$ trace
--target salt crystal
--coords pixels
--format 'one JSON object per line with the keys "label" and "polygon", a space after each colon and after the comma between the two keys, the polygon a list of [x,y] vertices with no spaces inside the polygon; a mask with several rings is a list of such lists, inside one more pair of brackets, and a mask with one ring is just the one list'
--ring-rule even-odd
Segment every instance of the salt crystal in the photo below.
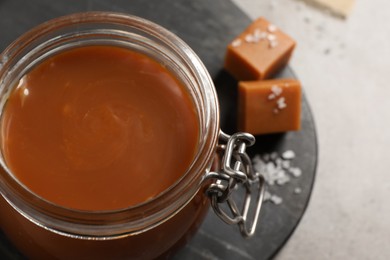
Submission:
{"label": "salt crystal", "polygon": [[288,151],[285,151],[282,155],[283,158],[287,160],[291,160],[291,159],[295,158],[295,154],[294,151],[290,150],[286,150]]}
{"label": "salt crystal", "polygon": [[276,205],[278,205],[282,203],[283,199],[280,197],[276,195],[271,195],[270,200],[270,201]]}
{"label": "salt crystal", "polygon": [[271,41],[275,41],[277,37],[273,34],[268,34],[267,37],[268,40]]}
{"label": "salt crystal", "polygon": [[302,189],[298,187],[294,189],[294,193],[296,194],[300,194],[302,191]]}
{"label": "salt crystal", "polygon": [[280,111],[276,108],[273,110],[274,114],[278,114],[279,112]]}
{"label": "salt crystal", "polygon": [[277,152],[272,152],[270,155],[270,157],[272,160],[276,160],[274,159],[278,158],[278,153]]}
{"label": "salt crystal", "polygon": [[277,27],[275,25],[271,24],[270,24],[267,29],[268,31],[268,32],[272,33],[276,31],[277,29]]}
{"label": "salt crystal", "polygon": [[241,45],[242,44],[242,40],[240,39],[236,39],[232,42],[232,46],[235,47],[237,47]]}
{"label": "salt crystal", "polygon": [[268,97],[268,100],[271,100],[275,98],[276,97],[275,94],[271,93]]}
{"label": "salt crystal", "polygon": [[259,36],[259,39],[262,40],[267,38],[268,34],[267,32],[261,32]]}
{"label": "salt crystal", "polygon": [[268,191],[266,191],[264,192],[264,196],[263,200],[266,201],[270,200],[272,196]]}
{"label": "salt crystal", "polygon": [[283,160],[282,164],[282,168],[287,169],[289,169],[291,164],[290,165],[290,161],[286,160]]}
{"label": "salt crystal", "polygon": [[274,41],[270,41],[269,43],[269,47],[272,49],[278,46],[278,43],[275,39]]}
{"label": "salt crystal", "polygon": [[273,175],[273,176],[275,180],[283,178],[286,176],[287,176],[285,171],[277,167],[276,168],[276,169]]}
{"label": "salt crystal", "polygon": [[261,32],[260,29],[256,28],[258,29],[255,29],[253,34],[255,38],[260,40],[261,36]]}
{"label": "salt crystal", "polygon": [[266,169],[268,173],[275,173],[276,171],[276,167],[273,162],[268,162],[266,165]]}
{"label": "salt crystal", "polygon": [[290,181],[290,177],[288,175],[284,175],[284,176],[279,178],[276,180],[276,184],[280,185],[280,186],[285,184],[289,182]]}
{"label": "salt crystal", "polygon": [[268,154],[264,154],[263,156],[263,160],[268,161],[269,161],[270,157],[270,155]]}
{"label": "salt crystal", "polygon": [[285,99],[286,98],[282,97],[278,99],[277,102],[278,109],[283,109],[288,106],[286,104],[285,102]]}
{"label": "salt crystal", "polygon": [[245,36],[245,41],[249,43],[253,43],[255,40],[254,36],[251,34],[249,34]]}
{"label": "salt crystal", "polygon": [[300,177],[302,174],[302,172],[300,168],[295,167],[291,167],[289,170],[291,174],[295,177]]}
{"label": "salt crystal", "polygon": [[283,91],[283,90],[280,86],[276,85],[272,85],[274,86],[271,86],[271,90],[274,95],[275,93],[275,96],[279,96]]}
{"label": "salt crystal", "polygon": [[278,103],[278,109],[281,109],[279,110],[286,108],[287,106],[285,103],[281,102],[282,103]]}
{"label": "salt crystal", "polygon": [[23,91],[23,94],[26,96],[30,95],[29,94],[29,89],[25,88]]}

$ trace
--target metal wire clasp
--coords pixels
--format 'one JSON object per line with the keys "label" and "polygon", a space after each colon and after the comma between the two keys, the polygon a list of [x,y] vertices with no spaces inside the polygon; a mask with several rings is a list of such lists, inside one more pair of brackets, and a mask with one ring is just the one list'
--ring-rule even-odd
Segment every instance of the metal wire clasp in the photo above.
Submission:
{"label": "metal wire clasp", "polygon": [[[246,147],[253,145],[255,142],[255,137],[247,133],[236,133],[230,136],[220,131],[219,137],[218,152],[222,159],[222,163],[219,171],[213,172],[209,172],[206,176],[207,179],[212,179],[215,181],[206,189],[206,193],[210,198],[212,207],[217,215],[225,222],[230,225],[237,224],[243,237],[250,237],[254,235],[260,212],[263,200],[265,188],[265,183],[264,178],[261,174],[254,172],[251,161],[246,152]],[[232,196],[232,192],[241,188],[245,188],[243,198],[237,198]],[[241,202],[242,206],[241,212],[237,202]],[[255,203],[250,203],[255,195]],[[249,212],[251,212],[252,217],[248,219]],[[226,210],[229,209],[230,213]]]}

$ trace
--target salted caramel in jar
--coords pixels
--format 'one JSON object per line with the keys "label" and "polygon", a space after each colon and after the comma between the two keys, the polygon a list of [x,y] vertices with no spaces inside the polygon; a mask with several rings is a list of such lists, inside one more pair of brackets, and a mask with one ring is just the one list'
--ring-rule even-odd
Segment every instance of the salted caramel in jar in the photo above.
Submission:
{"label": "salted caramel in jar", "polygon": [[[169,256],[171,252],[187,241],[201,223],[209,206],[209,199],[218,214],[218,196],[225,196],[220,181],[228,181],[228,176],[210,172],[220,138],[218,102],[212,82],[202,63],[188,46],[174,35],[157,25],[141,18],[117,13],[91,12],[66,16],[45,23],[22,36],[0,55],[0,80],[1,138],[0,227],[14,245],[26,256],[33,259],[149,259]],[[219,178],[219,184],[212,184]]]}

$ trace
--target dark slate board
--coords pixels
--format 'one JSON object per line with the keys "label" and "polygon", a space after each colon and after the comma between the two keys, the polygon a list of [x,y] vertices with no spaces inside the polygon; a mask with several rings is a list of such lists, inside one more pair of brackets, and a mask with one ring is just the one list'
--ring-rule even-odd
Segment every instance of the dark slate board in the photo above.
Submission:
{"label": "dark slate board", "polygon": [[[214,80],[218,93],[221,109],[221,128],[228,133],[235,132],[236,110],[236,81],[222,70],[223,58],[226,45],[250,23],[250,19],[232,3],[227,0],[176,0],[151,0],[147,1],[137,0],[128,1],[82,0],[63,0],[59,1],[45,0],[28,1],[18,0],[0,0],[0,50],[2,50],[20,35],[29,29],[49,19],[71,13],[92,10],[99,10],[123,12],[140,16],[156,22],[172,31],[187,42],[202,59]],[[221,221],[210,211],[205,221],[198,232],[188,245],[177,254],[173,259],[222,259],[226,260],[249,259],[268,259],[273,257],[281,248],[291,235],[298,224],[308,204],[315,177],[318,147],[315,127],[312,115],[305,95],[303,95],[302,106],[302,131],[257,137],[257,143],[250,151],[251,155],[268,152],[276,151],[280,153],[290,149],[295,151],[294,165],[302,169],[303,174],[300,178],[294,179],[287,185],[280,187],[270,187],[270,191],[285,199],[281,205],[265,203],[261,215],[261,220],[255,236],[250,239],[242,239],[236,227],[229,226]],[[0,232],[0,259],[22,259],[21,255],[17,252]],[[276,77],[296,78],[291,69],[287,68]],[[303,193],[297,194],[293,193],[295,187],[300,187]]]}

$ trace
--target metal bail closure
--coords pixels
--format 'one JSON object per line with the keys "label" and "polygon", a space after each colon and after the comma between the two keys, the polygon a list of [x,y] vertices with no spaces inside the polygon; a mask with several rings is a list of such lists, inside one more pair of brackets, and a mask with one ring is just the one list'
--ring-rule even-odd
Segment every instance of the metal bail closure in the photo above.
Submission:
{"label": "metal bail closure", "polygon": [[[222,163],[219,170],[215,172],[210,172],[206,175],[206,179],[211,179],[215,181],[206,189],[206,193],[210,198],[212,207],[217,215],[225,222],[230,225],[237,224],[243,237],[250,237],[254,235],[258,220],[263,200],[265,189],[265,182],[264,178],[261,174],[254,172],[251,161],[246,152],[246,147],[251,146],[255,143],[255,139],[253,135],[246,133],[236,133],[230,136],[220,131],[219,138],[219,143],[217,147],[218,154],[222,159]],[[248,220],[248,214],[252,216]],[[241,205],[241,212],[239,205]],[[254,203],[252,202],[255,197]]]}

